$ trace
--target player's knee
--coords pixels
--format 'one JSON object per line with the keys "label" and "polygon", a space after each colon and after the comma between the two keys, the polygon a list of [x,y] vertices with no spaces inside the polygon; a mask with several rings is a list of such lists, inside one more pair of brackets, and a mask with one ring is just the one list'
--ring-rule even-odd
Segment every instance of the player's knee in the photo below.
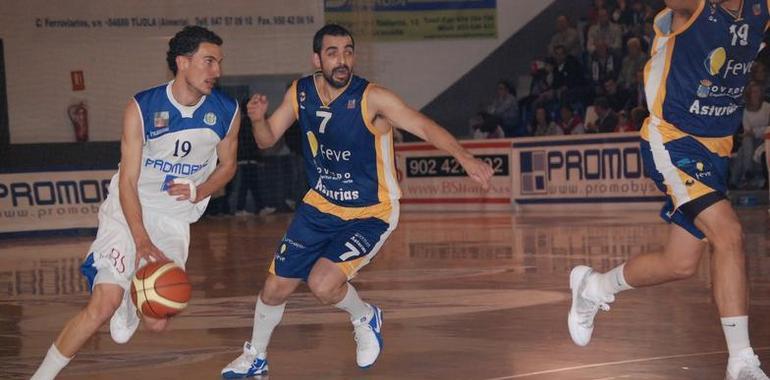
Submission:
{"label": "player's knee", "polygon": [[739,222],[732,223],[726,223],[719,228],[719,232],[712,234],[713,235],[708,237],[715,249],[714,254],[742,254],[744,238],[743,230]]}
{"label": "player's knee", "polygon": [[335,303],[340,300],[337,300],[339,291],[339,284],[333,284],[319,280],[313,280],[312,276],[308,281],[308,286],[315,297],[321,303],[326,305]]}
{"label": "player's knee", "polygon": [[688,261],[683,261],[675,262],[670,268],[672,269],[673,275],[676,279],[686,279],[692,277],[696,273],[698,266],[698,261],[686,260]]}
{"label": "player's knee", "polygon": [[267,305],[274,306],[280,305],[286,302],[286,300],[288,297],[279,292],[270,292],[263,289],[259,296],[262,302]]}
{"label": "player's knee", "polygon": [[273,306],[280,305],[285,303],[290,294],[293,289],[285,289],[277,282],[266,281],[265,285],[259,294],[259,297],[264,304]]}
{"label": "player's knee", "polygon": [[106,294],[102,293],[93,298],[86,307],[86,312],[89,317],[102,323],[110,319],[122,302],[122,296],[117,294]]}

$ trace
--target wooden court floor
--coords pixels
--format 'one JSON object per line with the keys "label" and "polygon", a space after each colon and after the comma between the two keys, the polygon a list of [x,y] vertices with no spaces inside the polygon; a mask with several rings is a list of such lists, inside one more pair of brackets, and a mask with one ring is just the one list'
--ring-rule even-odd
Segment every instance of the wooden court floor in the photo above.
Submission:
{"label": "wooden court floor", "polygon": [[[351,327],[343,312],[317,304],[304,286],[290,299],[282,324],[276,329],[269,350],[270,374],[262,379],[625,379],[723,379],[727,354],[711,293],[707,259],[695,277],[682,282],[622,293],[608,313],[600,313],[592,343],[584,349],[571,344],[565,319],[569,306],[568,274],[572,266],[586,263],[604,271],[632,255],[661,250],[668,230],[652,210],[598,215],[563,213],[403,213],[399,227],[375,260],[353,281],[365,299],[384,308],[384,351],[373,369],[358,370]],[[188,272],[195,288],[191,305],[165,333],[155,334],[140,330],[126,346],[113,343],[106,328],[93,337],[61,375],[61,379],[217,379],[221,368],[239,354],[243,342],[250,337],[254,304],[275,247],[291,216],[207,218],[194,225]],[[64,322],[86,303],[88,295],[77,268],[90,243],[90,237],[0,241],[0,379],[26,379],[31,375]],[[752,302],[751,327],[752,344],[770,369],[770,255],[768,251],[768,213],[764,207],[739,210],[746,231]]]}

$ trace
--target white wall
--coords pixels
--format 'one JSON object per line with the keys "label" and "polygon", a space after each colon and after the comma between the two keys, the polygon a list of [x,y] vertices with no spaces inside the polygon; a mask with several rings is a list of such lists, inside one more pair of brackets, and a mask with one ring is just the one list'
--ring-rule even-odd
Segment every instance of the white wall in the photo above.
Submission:
{"label": "white wall", "polygon": [[[198,0],[69,0],[65,2],[40,0],[0,1],[0,38],[4,39],[11,143],[68,142],[75,140],[65,109],[71,104],[85,99],[89,112],[90,140],[95,141],[119,140],[123,108],[133,93],[169,79],[165,62],[168,39],[181,27],[167,26],[117,28],[111,27],[75,28],[37,27],[39,21],[45,26],[45,20],[103,20],[125,17],[143,17],[176,19],[187,18],[194,24],[196,17],[233,16],[271,19],[275,16],[300,16],[312,19],[312,23],[292,26],[244,26],[208,25],[224,39],[225,75],[250,75],[283,74],[312,71],[310,58],[312,34],[323,24],[323,2],[319,0],[229,0],[225,2]],[[396,91],[415,108],[421,108],[459,78],[554,0],[498,0],[498,39],[465,39],[411,42],[361,43],[358,72],[372,80]],[[86,91],[72,92],[70,72],[74,70],[84,71]]]}

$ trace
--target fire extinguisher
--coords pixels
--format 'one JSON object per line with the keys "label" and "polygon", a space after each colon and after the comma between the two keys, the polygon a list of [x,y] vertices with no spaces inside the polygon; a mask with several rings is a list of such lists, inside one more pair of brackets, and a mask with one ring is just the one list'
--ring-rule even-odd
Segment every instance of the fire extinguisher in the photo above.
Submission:
{"label": "fire extinguisher", "polygon": [[77,142],[87,142],[89,138],[88,123],[88,114],[85,102],[81,102],[69,106],[67,110],[70,119],[75,133],[75,138]]}

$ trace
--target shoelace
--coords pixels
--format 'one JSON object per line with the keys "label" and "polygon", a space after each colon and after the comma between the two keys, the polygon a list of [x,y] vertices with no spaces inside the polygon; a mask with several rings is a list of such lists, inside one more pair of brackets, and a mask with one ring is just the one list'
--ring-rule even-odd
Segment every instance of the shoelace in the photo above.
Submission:
{"label": "shoelace", "polygon": [[758,364],[758,357],[754,356],[753,360],[746,360],[746,365],[739,373],[738,379],[755,380],[767,380],[768,376],[762,371]]}
{"label": "shoelace", "polygon": [[[357,325],[354,329],[354,340],[358,343],[361,339],[360,335],[361,335],[372,331],[371,326],[370,327],[368,323],[358,326]],[[365,348],[372,344],[371,340],[361,347]]]}
{"label": "shoelace", "polygon": [[755,355],[751,357],[747,357],[742,360],[745,365],[741,370],[738,375],[737,379],[744,380],[767,380],[768,376],[762,371],[760,367],[760,363],[758,357]]}
{"label": "shoelace", "polygon": [[243,353],[236,359],[231,366],[240,368],[245,367],[250,367],[254,361],[258,357],[250,352],[244,347]]}
{"label": "shoelace", "polygon": [[577,312],[581,319],[580,324],[585,327],[589,328],[593,326],[593,319],[600,309],[604,311],[609,311],[610,307],[608,303],[604,302],[595,302],[583,297],[586,303],[590,304],[590,308],[586,310],[581,312],[579,307]]}

